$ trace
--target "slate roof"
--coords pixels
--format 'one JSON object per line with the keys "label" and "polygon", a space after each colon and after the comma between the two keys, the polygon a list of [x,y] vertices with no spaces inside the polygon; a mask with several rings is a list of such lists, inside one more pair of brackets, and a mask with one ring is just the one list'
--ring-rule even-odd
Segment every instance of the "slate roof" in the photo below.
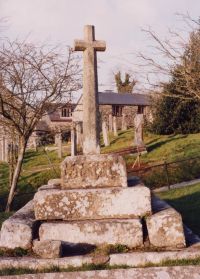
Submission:
{"label": "slate roof", "polygon": [[150,96],[146,94],[138,94],[134,93],[132,94],[128,93],[118,94],[120,93],[108,92],[99,92],[99,104],[102,105],[121,105],[136,106],[141,105],[146,106],[150,106]]}

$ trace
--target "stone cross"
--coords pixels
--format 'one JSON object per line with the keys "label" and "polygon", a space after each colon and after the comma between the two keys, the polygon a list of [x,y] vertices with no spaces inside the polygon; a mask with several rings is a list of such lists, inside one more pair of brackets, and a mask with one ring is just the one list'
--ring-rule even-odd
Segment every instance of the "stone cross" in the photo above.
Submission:
{"label": "stone cross", "polygon": [[104,41],[99,41],[95,40],[95,30],[94,26],[90,25],[86,25],[84,28],[84,40],[75,40],[75,45],[74,50],[79,51],[83,51],[83,104],[83,154],[100,154],[100,131],[98,123],[99,118],[98,95],[98,88],[97,65],[97,60],[96,51],[105,51],[106,45]]}

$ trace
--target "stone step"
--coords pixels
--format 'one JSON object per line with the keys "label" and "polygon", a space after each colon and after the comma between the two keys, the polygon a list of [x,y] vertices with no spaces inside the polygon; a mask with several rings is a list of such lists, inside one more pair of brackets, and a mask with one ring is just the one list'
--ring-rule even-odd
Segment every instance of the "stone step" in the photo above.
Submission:
{"label": "stone step", "polygon": [[68,190],[60,190],[56,189],[46,190],[42,190],[36,193],[34,197],[34,206],[35,216],[37,220],[84,220],[88,219],[121,218],[119,219],[128,218],[132,218],[145,216],[151,214],[151,200],[150,191],[147,187],[141,186],[136,186],[129,188],[115,188],[84,189]]}
{"label": "stone step", "polygon": [[95,245],[108,244],[117,244],[126,245],[133,248],[138,247],[142,247],[143,243],[143,234],[141,221],[138,219],[125,219],[119,220],[113,219],[111,220],[85,221],[74,221],[50,222],[44,223],[40,226],[39,233],[39,237],[41,241],[52,240],[58,240],[74,244],[84,243],[89,244]]}
{"label": "stone step", "polygon": [[64,189],[92,188],[96,188],[117,187],[127,187],[127,178],[126,165],[124,160],[121,156],[112,154],[102,154],[100,155],[81,155],[73,157],[68,157],[62,162],[61,167],[61,188]]}
{"label": "stone step", "polygon": [[[177,211],[164,201],[153,195],[152,196],[152,210],[154,214],[146,218],[146,221],[149,239],[151,245],[163,249],[179,249],[185,247],[186,243],[181,215]],[[192,241],[190,240],[188,243]]]}

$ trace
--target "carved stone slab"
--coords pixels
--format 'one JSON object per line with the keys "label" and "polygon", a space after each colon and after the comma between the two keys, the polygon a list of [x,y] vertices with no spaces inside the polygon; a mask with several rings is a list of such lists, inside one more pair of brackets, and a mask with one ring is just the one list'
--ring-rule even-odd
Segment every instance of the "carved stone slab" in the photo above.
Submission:
{"label": "carved stone slab", "polygon": [[82,155],[84,156],[68,157],[62,162],[61,167],[61,180],[62,178],[61,189],[80,188],[119,187],[119,186],[126,187],[127,185],[127,176],[126,167],[124,159],[120,156],[116,155],[90,155],[86,156]]}

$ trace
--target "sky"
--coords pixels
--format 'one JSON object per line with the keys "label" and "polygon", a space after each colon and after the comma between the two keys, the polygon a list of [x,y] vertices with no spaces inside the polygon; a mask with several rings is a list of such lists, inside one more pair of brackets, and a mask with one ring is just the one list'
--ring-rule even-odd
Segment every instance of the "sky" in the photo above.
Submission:
{"label": "sky", "polygon": [[183,29],[183,23],[175,13],[188,13],[194,18],[198,18],[200,9],[200,0],[0,0],[0,18],[6,17],[7,21],[7,27],[3,32],[5,36],[12,40],[17,38],[21,40],[27,38],[28,41],[36,43],[46,43],[58,45],[69,45],[73,47],[74,39],[83,39],[83,26],[87,24],[94,25],[96,32],[96,40],[106,40],[106,52],[98,53],[98,69],[99,91],[102,91],[111,89],[115,90],[114,85],[114,73],[119,70],[123,73],[128,72],[135,76],[138,81],[138,91],[142,90],[142,69],[138,70],[136,63],[138,52],[148,53],[151,43],[146,34],[141,30],[150,27],[157,32],[160,36],[164,36],[169,28],[173,29],[178,28]]}

